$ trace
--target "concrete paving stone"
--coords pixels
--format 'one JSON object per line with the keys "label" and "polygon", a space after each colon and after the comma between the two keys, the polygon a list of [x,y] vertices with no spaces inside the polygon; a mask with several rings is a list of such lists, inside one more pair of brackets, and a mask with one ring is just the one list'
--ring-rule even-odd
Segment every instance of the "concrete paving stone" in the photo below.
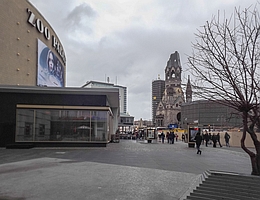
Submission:
{"label": "concrete paving stone", "polygon": [[112,143],[104,148],[44,148],[22,149],[0,149],[0,200],[4,199],[9,200],[58,200],[85,199],[130,200],[134,199],[149,200],[158,200],[156,199],[168,200],[181,199],[190,189],[194,188],[196,183],[200,180],[201,174],[207,170],[214,170],[227,171],[247,174],[251,173],[250,159],[240,148],[230,147],[215,148],[202,146],[202,155],[198,155],[195,148],[188,148],[187,144],[179,141],[172,145],[159,143],[151,144],[139,141],[131,140],[121,140],[120,143]]}

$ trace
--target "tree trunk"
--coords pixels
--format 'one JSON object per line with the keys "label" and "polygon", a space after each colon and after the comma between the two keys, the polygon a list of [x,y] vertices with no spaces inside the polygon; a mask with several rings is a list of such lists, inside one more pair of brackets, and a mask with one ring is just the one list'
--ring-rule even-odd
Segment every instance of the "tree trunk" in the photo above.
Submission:
{"label": "tree trunk", "polygon": [[[241,140],[241,147],[249,156],[251,160],[251,162],[252,170],[251,175],[255,175],[260,176],[260,143],[257,139],[256,135],[252,129],[251,131],[248,127],[248,118],[247,113],[244,113],[243,116],[243,134]],[[245,141],[247,132],[251,137],[253,141],[256,151],[256,153],[255,153],[251,151],[245,146]]]}

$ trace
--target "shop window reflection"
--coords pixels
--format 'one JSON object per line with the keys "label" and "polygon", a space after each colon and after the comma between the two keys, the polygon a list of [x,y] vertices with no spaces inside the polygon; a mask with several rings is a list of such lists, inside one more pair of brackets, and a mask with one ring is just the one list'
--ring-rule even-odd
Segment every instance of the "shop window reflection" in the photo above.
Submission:
{"label": "shop window reflection", "polygon": [[[107,141],[107,134],[108,118],[107,111],[74,110],[36,109],[35,110],[29,109],[17,109],[16,141],[58,141],[68,141],[79,142],[86,141],[90,142],[101,141]],[[22,122],[25,125],[20,126]]]}

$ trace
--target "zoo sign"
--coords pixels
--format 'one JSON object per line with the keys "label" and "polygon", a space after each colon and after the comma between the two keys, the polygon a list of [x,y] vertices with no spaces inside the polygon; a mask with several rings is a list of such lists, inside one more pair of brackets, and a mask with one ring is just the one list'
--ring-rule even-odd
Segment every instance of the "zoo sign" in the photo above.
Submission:
{"label": "zoo sign", "polygon": [[52,45],[55,49],[57,52],[61,57],[64,63],[65,65],[66,63],[66,58],[65,53],[62,46],[53,34],[51,38],[51,34],[49,29],[46,25],[45,27],[42,21],[41,20],[41,19],[35,17],[35,15],[28,7],[27,9],[27,13],[29,14],[27,22],[37,29],[41,34],[43,34],[46,39],[49,40],[52,38]]}

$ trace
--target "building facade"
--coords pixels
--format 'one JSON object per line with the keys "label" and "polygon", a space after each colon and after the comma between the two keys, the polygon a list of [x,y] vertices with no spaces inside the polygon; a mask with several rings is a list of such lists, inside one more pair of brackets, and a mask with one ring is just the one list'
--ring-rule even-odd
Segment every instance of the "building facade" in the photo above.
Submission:
{"label": "building facade", "polygon": [[106,146],[111,137],[113,130],[117,130],[117,125],[116,121],[118,113],[118,90],[114,89],[105,90],[101,89],[94,90],[90,89],[74,88],[68,88],[20,86],[0,86],[0,91],[1,99],[0,110],[2,114],[0,117],[0,146],[4,147],[29,145],[38,147],[47,146]]}
{"label": "building facade", "polygon": [[95,81],[89,81],[81,87],[86,88],[117,88],[119,91],[119,104],[120,116],[118,122],[118,127],[121,132],[131,132],[133,128],[134,121],[134,117],[128,114],[127,111],[127,87],[122,86],[113,84],[111,83]]}
{"label": "building facade", "polygon": [[181,121],[181,105],[185,102],[184,95],[181,85],[181,74],[182,70],[179,53],[176,50],[175,53],[171,54],[169,59],[165,68],[165,88],[162,99],[159,103],[156,112],[156,126],[163,126],[178,127]]}
{"label": "building facade", "polygon": [[61,42],[53,29],[50,25],[34,6],[28,0],[0,0],[0,24],[1,28],[0,53],[0,59],[1,63],[0,72],[0,84],[9,85],[47,86],[58,87],[63,87],[67,84],[65,83],[66,71],[66,57],[64,49]]}
{"label": "building facade", "polygon": [[61,42],[54,30],[48,22],[34,6],[28,0],[0,0],[0,23],[1,27],[0,50],[0,111],[2,114],[0,117],[0,146],[6,147],[31,144],[31,146],[105,146],[110,141],[111,135],[115,134],[118,127],[119,109],[119,90],[116,88],[109,88],[105,90],[101,88],[66,88],[66,54]]}
{"label": "building facade", "polygon": [[127,113],[127,87],[122,86],[113,84],[114,83],[110,83],[95,81],[89,81],[81,87],[86,88],[118,88],[119,92],[120,111],[120,113],[124,114],[125,116]]}
{"label": "building facade", "polygon": [[152,121],[155,126],[156,122],[156,111],[160,101],[162,100],[163,95],[165,88],[165,81],[160,79],[160,78],[158,75],[158,79],[153,81],[152,84]]}
{"label": "building facade", "polygon": [[182,126],[182,128],[186,128],[189,126],[187,125],[197,124],[202,128],[212,130],[210,131],[217,130],[225,130],[237,128],[241,128],[242,126],[242,119],[240,115],[233,109],[216,102],[211,102],[207,100],[199,100],[195,101],[182,104],[181,108],[182,118],[181,122]]}

